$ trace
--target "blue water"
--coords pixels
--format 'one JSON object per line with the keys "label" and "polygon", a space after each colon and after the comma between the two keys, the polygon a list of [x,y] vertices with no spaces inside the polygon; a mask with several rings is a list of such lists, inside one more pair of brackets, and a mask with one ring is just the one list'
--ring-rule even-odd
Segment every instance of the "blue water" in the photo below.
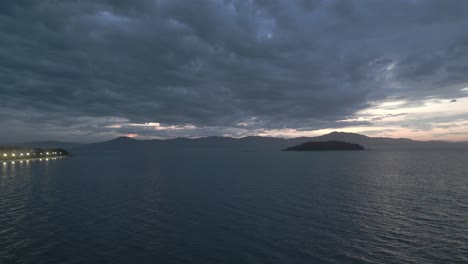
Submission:
{"label": "blue water", "polygon": [[0,263],[263,263],[468,263],[468,150],[376,150],[357,152],[301,152],[220,150],[195,150],[104,152],[78,152],[75,157],[58,160],[7,163],[0,166]]}

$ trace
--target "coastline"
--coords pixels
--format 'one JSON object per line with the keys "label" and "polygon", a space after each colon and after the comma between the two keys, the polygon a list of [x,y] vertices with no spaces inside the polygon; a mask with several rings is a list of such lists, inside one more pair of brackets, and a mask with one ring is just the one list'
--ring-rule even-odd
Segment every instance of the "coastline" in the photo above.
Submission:
{"label": "coastline", "polygon": [[55,156],[40,158],[41,157],[35,158],[25,158],[7,159],[0,159],[0,163],[6,164],[9,163],[22,162],[27,161],[25,162],[34,161],[45,161],[61,159],[66,158],[71,156],[65,156],[61,155],[63,156]]}

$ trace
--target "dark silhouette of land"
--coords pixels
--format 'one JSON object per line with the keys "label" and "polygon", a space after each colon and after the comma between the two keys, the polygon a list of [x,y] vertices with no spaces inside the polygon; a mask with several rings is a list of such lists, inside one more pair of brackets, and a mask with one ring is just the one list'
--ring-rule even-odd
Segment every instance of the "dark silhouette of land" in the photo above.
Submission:
{"label": "dark silhouette of land", "polygon": [[310,141],[311,142],[302,143],[302,144],[286,148],[284,151],[341,151],[345,150],[347,151],[352,150],[350,151],[360,150],[364,150],[366,149],[362,146],[358,144],[351,143],[340,141],[322,141],[318,142]]}
{"label": "dark silhouette of land", "polygon": [[61,148],[68,149],[75,148],[86,145],[87,144],[56,141],[35,141],[31,142],[26,142],[22,143],[10,144],[7,146],[18,148],[39,148],[46,149]]}
{"label": "dark silhouette of land", "polygon": [[447,147],[451,148],[456,147],[468,147],[468,142],[427,141],[420,141],[403,138],[370,137],[353,133],[334,132],[316,137],[281,138],[252,136],[239,138],[221,137],[181,138],[140,140],[127,137],[120,137],[107,141],[97,143],[85,144],[53,141],[22,143],[10,145],[16,147],[45,148],[55,148],[59,147],[68,149],[74,152],[77,150],[119,150],[172,149],[263,149],[280,150],[289,147],[312,141],[316,142],[327,141],[340,141],[358,144],[368,149],[381,148],[418,148]]}
{"label": "dark silhouette of land", "polygon": [[213,149],[219,148],[240,149],[273,149],[280,150],[289,147],[312,141],[318,142],[323,141],[340,141],[358,144],[368,149],[375,148],[415,148],[438,147],[468,147],[468,142],[425,141],[419,141],[402,138],[398,138],[370,137],[354,133],[335,132],[316,137],[281,138],[269,137],[251,136],[239,138],[223,137],[216,137],[186,138],[160,139],[141,140],[125,137],[119,137],[115,139],[103,142],[83,145],[82,148],[93,149],[106,149],[110,150],[117,149]]}
{"label": "dark silhouette of land", "polygon": [[48,149],[36,148],[30,148],[8,147],[0,147],[0,161],[14,160],[31,159],[49,158],[69,156],[71,154],[67,150],[60,148],[52,148]]}

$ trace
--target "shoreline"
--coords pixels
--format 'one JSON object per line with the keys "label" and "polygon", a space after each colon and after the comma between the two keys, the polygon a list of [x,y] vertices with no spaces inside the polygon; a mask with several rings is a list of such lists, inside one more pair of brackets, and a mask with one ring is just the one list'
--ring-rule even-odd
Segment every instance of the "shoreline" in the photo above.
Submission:
{"label": "shoreline", "polygon": [[43,157],[33,158],[25,158],[7,159],[0,159],[0,163],[4,163],[3,164],[7,163],[29,161],[37,161],[35,160],[44,161],[42,160],[46,161],[60,159],[66,158],[71,156],[63,156],[64,155],[60,156]]}

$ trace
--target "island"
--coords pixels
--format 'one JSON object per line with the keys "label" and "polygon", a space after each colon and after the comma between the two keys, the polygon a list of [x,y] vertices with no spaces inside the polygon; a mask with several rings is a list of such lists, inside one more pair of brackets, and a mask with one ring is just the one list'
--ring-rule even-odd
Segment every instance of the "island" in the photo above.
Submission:
{"label": "island", "polygon": [[29,148],[7,147],[0,147],[0,161],[14,160],[31,159],[51,158],[55,157],[59,157],[70,156],[70,154],[67,150],[60,148],[52,148],[48,149],[36,148]]}
{"label": "island", "polygon": [[354,150],[364,150],[366,149],[362,146],[358,144],[351,143],[340,141],[320,141],[318,142],[312,141],[308,142],[302,144],[286,148],[284,151],[331,151]]}

